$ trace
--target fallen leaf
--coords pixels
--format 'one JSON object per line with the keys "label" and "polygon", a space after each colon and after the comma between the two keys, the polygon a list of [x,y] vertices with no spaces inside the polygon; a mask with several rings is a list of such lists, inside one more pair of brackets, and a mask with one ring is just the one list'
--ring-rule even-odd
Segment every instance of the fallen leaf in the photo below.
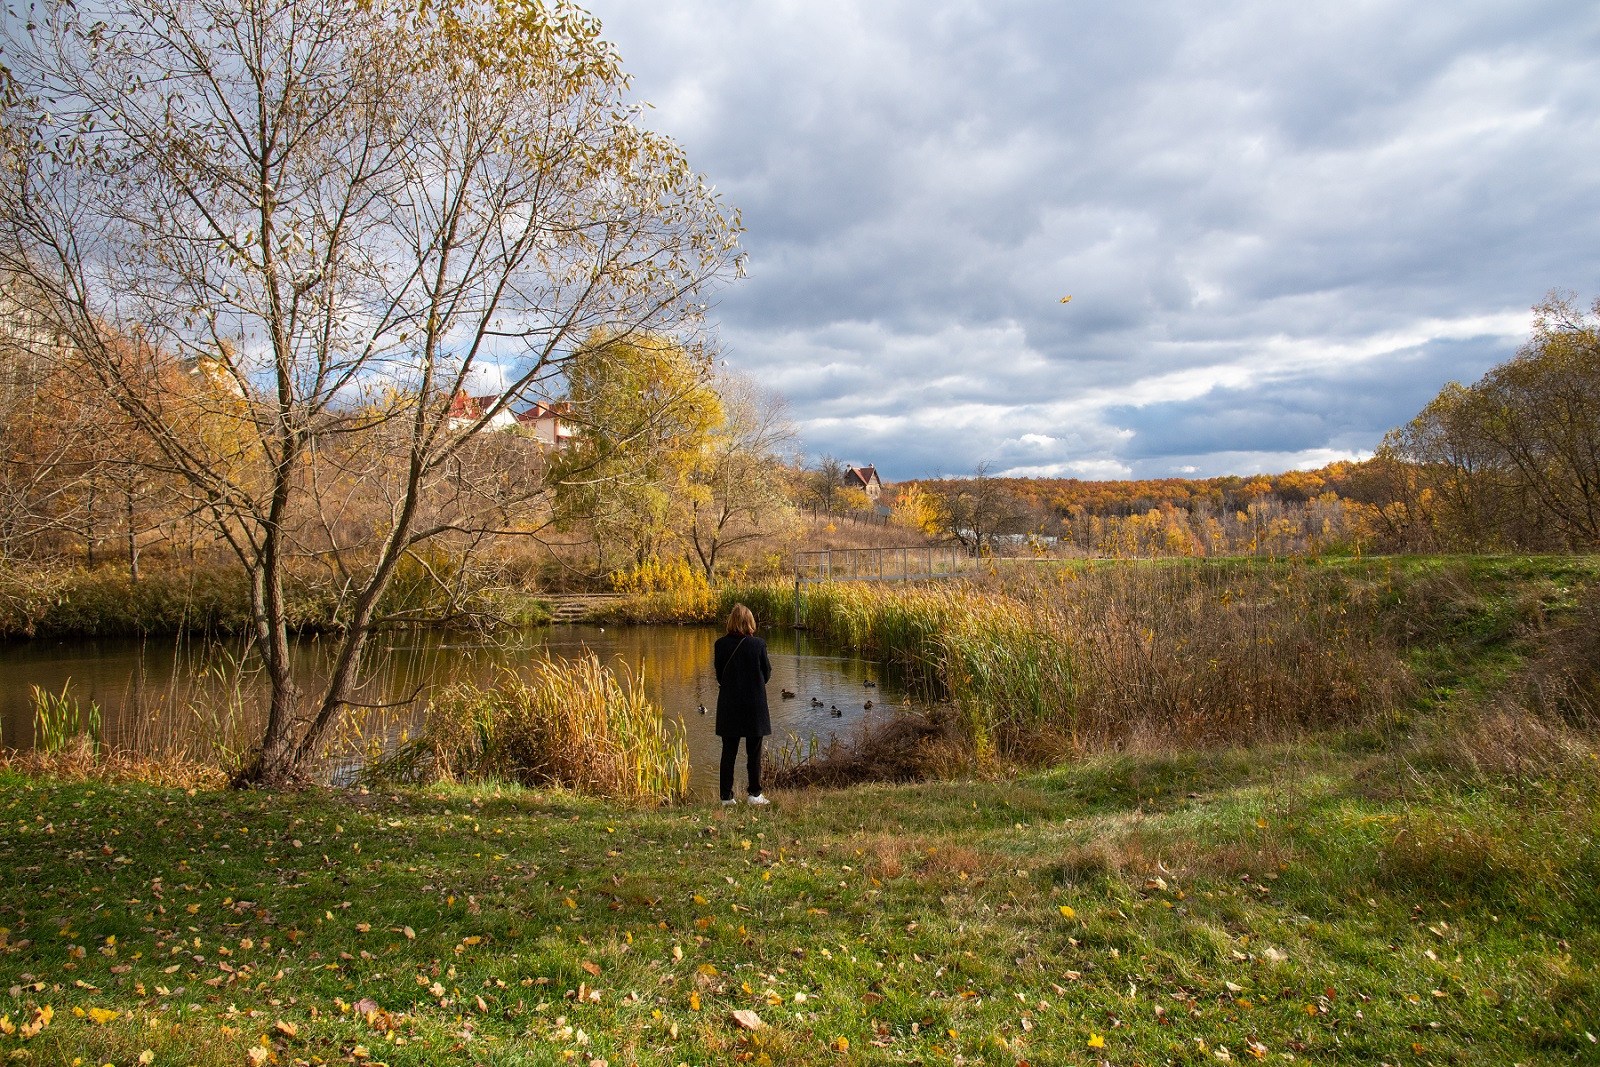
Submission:
{"label": "fallen leaf", "polygon": [[277,1020],[274,1025],[274,1029],[279,1033],[290,1038],[294,1038],[298,1036],[298,1031],[297,1026],[293,1023],[282,1020]]}
{"label": "fallen leaf", "polygon": [[19,1035],[24,1041],[36,1036],[52,1022],[54,1011],[50,1005],[35,1007],[32,1019],[18,1028]]}
{"label": "fallen leaf", "polygon": [[1092,1032],[1087,1042],[1087,1047],[1092,1048],[1100,1049],[1105,1047],[1105,1038],[1101,1035],[1093,1033]]}
{"label": "fallen leaf", "polygon": [[737,1026],[743,1029],[753,1031],[761,1029],[765,1024],[754,1011],[746,1009],[732,1011],[731,1019]]}
{"label": "fallen leaf", "polygon": [[580,965],[583,970],[592,976],[598,977],[603,972],[599,965],[591,961],[585,960]]}

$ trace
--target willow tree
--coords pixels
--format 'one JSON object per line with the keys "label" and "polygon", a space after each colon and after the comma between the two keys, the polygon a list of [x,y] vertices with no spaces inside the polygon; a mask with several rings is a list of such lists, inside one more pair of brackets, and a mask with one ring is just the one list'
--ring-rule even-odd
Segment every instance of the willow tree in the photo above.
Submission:
{"label": "willow tree", "polygon": [[638,336],[624,341],[598,334],[578,354],[569,367],[567,405],[578,433],[553,470],[562,520],[587,524],[594,539],[598,569],[606,570],[628,561],[637,566],[661,558],[686,521],[689,506],[705,494],[693,476],[724,415],[707,356],[664,336]]}
{"label": "willow tree", "polygon": [[[694,329],[700,292],[735,269],[738,224],[671,141],[642,128],[625,96],[626,78],[597,21],[571,5],[522,0],[120,0],[85,6],[45,0],[25,28],[14,25],[6,49],[15,79],[5,123],[24,142],[5,188],[0,257],[48,296],[56,325],[105,391],[181,476],[251,579],[253,620],[272,696],[256,759],[242,777],[276,783],[299,773],[357,689],[366,640],[397,566],[429,540],[453,531],[500,527],[537,481],[489,477],[463,491],[462,459],[505,407],[546,392],[580,340],[602,336],[607,344]],[[318,544],[338,559],[342,638],[326,683],[304,684],[290,658],[284,583],[304,530],[326,508],[315,472],[329,455],[383,504],[363,534]],[[173,393],[160,387],[162,366],[203,366],[219,387]],[[497,400],[464,418],[452,402],[488,370],[503,385]]]}

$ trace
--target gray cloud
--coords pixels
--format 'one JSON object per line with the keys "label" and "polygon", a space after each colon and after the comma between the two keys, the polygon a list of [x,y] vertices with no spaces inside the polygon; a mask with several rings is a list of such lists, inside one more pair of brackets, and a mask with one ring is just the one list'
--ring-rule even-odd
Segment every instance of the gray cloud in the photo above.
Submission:
{"label": "gray cloud", "polygon": [[729,362],[789,396],[808,450],[875,462],[888,478],[967,471],[986,459],[997,469],[1090,475],[1247,472],[1365,453],[1452,378],[1471,379],[1513,351],[1527,331],[1527,307],[1551,287],[1600,290],[1600,10],[1580,2],[1335,4],[1095,5],[888,0],[710,0],[664,5],[635,0],[590,0],[662,128],[746,215],[751,276],[722,295],[717,309]]}

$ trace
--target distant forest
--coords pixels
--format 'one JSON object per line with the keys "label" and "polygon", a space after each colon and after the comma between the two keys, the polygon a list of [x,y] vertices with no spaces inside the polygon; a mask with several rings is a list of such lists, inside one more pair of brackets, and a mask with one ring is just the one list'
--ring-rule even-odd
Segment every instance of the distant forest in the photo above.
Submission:
{"label": "distant forest", "polygon": [[1413,420],[1387,434],[1372,459],[1274,475],[1115,481],[978,477],[909,483],[898,487],[897,509],[930,532],[964,541],[978,551],[1028,541],[1040,552],[1063,544],[1094,555],[1288,554],[1343,551],[1594,551],[1600,547],[1600,299],[1585,309],[1569,294],[1554,293],[1534,309],[1534,333],[1517,354],[1468,386],[1450,382]]}

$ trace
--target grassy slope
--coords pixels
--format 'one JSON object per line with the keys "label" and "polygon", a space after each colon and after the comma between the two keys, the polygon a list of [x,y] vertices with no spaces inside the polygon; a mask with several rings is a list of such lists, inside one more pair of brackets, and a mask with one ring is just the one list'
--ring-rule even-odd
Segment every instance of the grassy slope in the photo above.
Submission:
{"label": "grassy slope", "polygon": [[[19,1027],[48,1004],[54,1017],[33,1039],[0,1035],[0,1054],[35,1063],[102,1063],[245,1064],[251,1047],[272,1062],[507,1063],[827,1062],[1213,1064],[1221,1060],[1366,1064],[1594,1062],[1600,1055],[1600,907],[1600,767],[1515,783],[1433,773],[1392,735],[1327,737],[1316,747],[1100,758],[1006,783],[948,783],[781,796],[775,808],[629,810],[560,793],[483,789],[267,796],[34,780],[0,773],[0,1014]],[[1519,660],[1525,635],[1593,578],[1593,565],[1515,561],[1407,564],[1395,584],[1423,685],[1418,723],[1503,680]],[[755,1010],[768,1025],[752,1034],[729,1022],[736,1009]]]}
{"label": "grassy slope", "polygon": [[[1595,1053],[1600,976],[1580,961],[1600,958],[1593,889],[1600,871],[1592,797],[1550,789],[1508,797],[1407,787],[1366,755],[1275,750],[1172,758],[1108,758],[1011,784],[931,784],[779,798],[775,809],[623,811],[602,802],[516,791],[432,791],[379,796],[210,794],[4,778],[1,985],[13,1023],[48,1003],[55,1019],[34,1039],[0,1038],[0,1055],[19,1048],[34,1062],[134,1063],[149,1048],[156,1063],[238,1064],[264,1039],[282,1063],[349,1060],[362,1047],[387,1063],[724,1062],[735,1051],[784,1062],[872,1062],[1211,1063],[1218,1051],[1331,1064],[1581,1062]],[[756,1010],[769,1026],[749,1035],[728,1022],[733,1009]],[[73,1009],[117,1011],[104,1024]]]}

